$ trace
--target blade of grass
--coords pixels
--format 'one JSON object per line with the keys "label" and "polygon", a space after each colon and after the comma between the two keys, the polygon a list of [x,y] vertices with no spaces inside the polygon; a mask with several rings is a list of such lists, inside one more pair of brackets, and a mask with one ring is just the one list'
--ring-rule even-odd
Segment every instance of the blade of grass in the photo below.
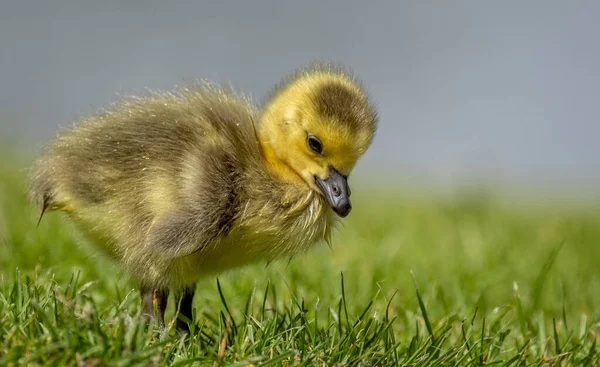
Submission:
{"label": "blade of grass", "polygon": [[410,275],[411,274],[416,293],[418,300],[419,306],[423,316],[425,324],[431,338],[432,342],[432,344],[435,343],[435,339],[432,327],[431,326],[423,300],[414,274],[411,269]]}

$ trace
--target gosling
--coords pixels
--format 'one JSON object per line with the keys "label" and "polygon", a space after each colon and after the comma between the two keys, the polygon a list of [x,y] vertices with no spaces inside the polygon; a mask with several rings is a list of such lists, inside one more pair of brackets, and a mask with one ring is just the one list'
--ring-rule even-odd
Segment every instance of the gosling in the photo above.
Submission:
{"label": "gosling", "polygon": [[115,259],[140,287],[144,313],[157,319],[162,331],[165,327],[164,315],[170,290],[179,298],[178,329],[188,331],[187,320],[192,320],[192,303],[196,282],[203,277],[258,261],[271,261],[282,256],[291,257],[322,241],[328,241],[337,216],[346,217],[352,209],[347,178],[357,161],[371,144],[377,127],[377,114],[363,86],[350,71],[329,65],[312,65],[299,70],[284,79],[273,91],[262,108],[257,108],[245,97],[230,90],[205,84],[179,88],[170,92],[155,92],[123,100],[67,129],[48,146],[31,171],[30,196],[42,212],[63,210],[102,251]]}

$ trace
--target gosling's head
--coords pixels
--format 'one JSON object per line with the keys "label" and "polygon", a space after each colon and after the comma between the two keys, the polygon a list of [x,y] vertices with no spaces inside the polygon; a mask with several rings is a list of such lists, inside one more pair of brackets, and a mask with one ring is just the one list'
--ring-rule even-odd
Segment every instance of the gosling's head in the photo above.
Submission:
{"label": "gosling's head", "polygon": [[350,190],[347,180],[350,173],[358,160],[365,152],[370,145],[377,127],[377,115],[360,83],[346,72],[327,67],[319,67],[303,70],[286,79],[275,91],[264,107],[258,131],[260,143],[267,162],[272,171],[281,178],[290,181],[305,184],[311,189],[325,196],[331,207],[339,216],[344,217],[351,211]]}

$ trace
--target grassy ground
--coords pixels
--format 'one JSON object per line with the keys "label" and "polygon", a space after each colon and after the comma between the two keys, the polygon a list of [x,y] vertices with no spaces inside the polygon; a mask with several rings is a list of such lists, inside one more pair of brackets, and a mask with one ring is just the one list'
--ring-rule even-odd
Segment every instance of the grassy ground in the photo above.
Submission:
{"label": "grassy ground", "polygon": [[[198,286],[192,335],[189,341],[172,330],[162,339],[154,325],[145,325],[140,317],[140,300],[133,284],[108,261],[89,252],[59,214],[48,214],[36,229],[37,210],[28,206],[23,194],[23,174],[5,165],[0,168],[0,365],[121,365],[343,365],[455,365],[464,366],[599,365],[597,334],[600,330],[600,250],[600,210],[580,210],[546,206],[535,208],[507,204],[484,195],[445,200],[407,194],[391,197],[371,192],[365,186],[353,188],[354,211],[335,237],[333,248],[321,247],[288,263],[259,264],[202,281]],[[170,321],[175,310],[172,300],[167,315]]]}

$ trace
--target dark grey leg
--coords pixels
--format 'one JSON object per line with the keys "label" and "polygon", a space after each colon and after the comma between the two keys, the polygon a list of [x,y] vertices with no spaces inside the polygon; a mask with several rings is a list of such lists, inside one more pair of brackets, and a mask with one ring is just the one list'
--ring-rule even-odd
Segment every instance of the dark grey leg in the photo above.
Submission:
{"label": "dark grey leg", "polygon": [[[152,287],[142,286],[141,291],[141,297],[142,295],[144,313],[147,317],[152,318],[158,316],[158,320],[161,333],[164,332],[165,328],[164,314],[166,309],[169,292],[168,290],[163,290],[155,289]],[[157,315],[155,313],[155,307],[156,309]]]}
{"label": "dark grey leg", "polygon": [[[192,311],[192,307],[193,299],[195,291],[195,287],[190,287],[185,289],[180,293],[178,298],[179,302],[179,316],[183,316],[192,322],[193,320]],[[189,326],[187,322],[178,317],[177,322],[177,329],[189,333]]]}

